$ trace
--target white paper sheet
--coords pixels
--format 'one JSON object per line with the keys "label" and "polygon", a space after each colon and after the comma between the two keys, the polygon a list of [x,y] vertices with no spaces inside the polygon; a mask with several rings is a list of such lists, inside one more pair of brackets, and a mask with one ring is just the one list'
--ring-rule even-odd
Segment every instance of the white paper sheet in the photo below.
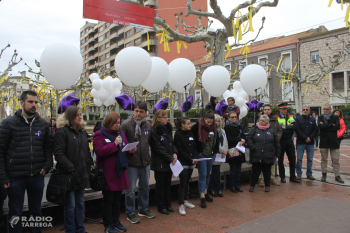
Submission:
{"label": "white paper sheet", "polygon": [[245,147],[242,145],[243,146],[239,146],[239,142],[236,146],[237,149],[243,153],[245,153]]}
{"label": "white paper sheet", "polygon": [[135,142],[133,143],[129,143],[122,149],[123,153],[125,151],[129,151],[133,149],[137,146],[139,142]]}
{"label": "white paper sheet", "polygon": [[170,164],[170,167],[175,177],[177,178],[184,168],[183,167],[179,160],[177,160],[177,161],[174,166],[171,162]]}
{"label": "white paper sheet", "polygon": [[226,161],[226,157],[222,158],[221,159],[222,154],[218,154],[220,153],[216,154],[216,156],[215,161],[218,162],[225,162]]}
{"label": "white paper sheet", "polygon": [[213,158],[201,158],[199,159],[191,159],[194,161],[200,161],[209,160]]}

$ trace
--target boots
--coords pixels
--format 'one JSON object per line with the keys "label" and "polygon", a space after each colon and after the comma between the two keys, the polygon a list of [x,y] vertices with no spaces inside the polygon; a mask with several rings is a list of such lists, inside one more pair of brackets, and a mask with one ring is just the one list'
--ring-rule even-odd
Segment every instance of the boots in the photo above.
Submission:
{"label": "boots", "polygon": [[322,182],[326,182],[327,173],[322,173],[321,183]]}
{"label": "boots", "polygon": [[336,176],[335,179],[336,181],[343,184],[344,182],[341,178],[340,176]]}

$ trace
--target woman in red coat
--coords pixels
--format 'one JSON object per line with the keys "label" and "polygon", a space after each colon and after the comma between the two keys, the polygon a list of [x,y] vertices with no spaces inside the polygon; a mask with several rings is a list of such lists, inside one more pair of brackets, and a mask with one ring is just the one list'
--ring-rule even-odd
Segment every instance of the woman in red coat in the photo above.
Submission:
{"label": "woman in red coat", "polygon": [[343,141],[343,135],[346,129],[346,128],[343,118],[343,114],[342,110],[338,109],[334,109],[336,110],[333,110],[333,114],[338,116],[339,118],[340,124],[340,128],[341,129],[337,130],[337,136],[339,143],[339,147],[342,139]]}
{"label": "woman in red coat", "polygon": [[97,157],[96,157],[98,168],[103,170],[105,181],[105,186],[102,191],[103,197],[102,203],[103,221],[105,228],[105,232],[116,233],[118,231],[126,232],[126,228],[119,222],[120,212],[120,203],[122,191],[130,187],[129,186],[127,167],[128,165],[127,158],[136,151],[136,148],[128,152],[122,152],[122,148],[126,146],[128,143],[126,136],[120,129],[121,119],[117,113],[109,113],[106,117],[100,130],[95,132],[93,140],[93,147]]}

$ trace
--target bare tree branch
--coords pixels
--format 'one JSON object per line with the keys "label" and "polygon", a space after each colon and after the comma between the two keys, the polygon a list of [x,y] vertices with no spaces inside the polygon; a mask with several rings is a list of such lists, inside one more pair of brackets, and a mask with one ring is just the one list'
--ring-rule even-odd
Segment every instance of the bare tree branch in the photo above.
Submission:
{"label": "bare tree branch", "polygon": [[5,48],[1,50],[0,57],[1,59],[2,54],[6,49],[6,48],[10,47],[10,44],[8,44]]}

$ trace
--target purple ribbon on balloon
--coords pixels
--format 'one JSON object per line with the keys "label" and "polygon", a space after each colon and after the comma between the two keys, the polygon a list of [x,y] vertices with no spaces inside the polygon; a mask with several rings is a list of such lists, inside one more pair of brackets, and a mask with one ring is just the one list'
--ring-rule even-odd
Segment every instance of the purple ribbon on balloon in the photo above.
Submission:
{"label": "purple ribbon on balloon", "polygon": [[79,98],[75,97],[75,91],[64,96],[61,100],[59,104],[57,112],[60,114],[64,113],[67,108],[72,105],[75,106],[77,106],[79,104],[80,100]]}
{"label": "purple ribbon on balloon", "polygon": [[224,99],[218,103],[215,108],[215,112],[220,115],[222,116],[225,112],[228,106],[225,101],[225,99]]}
{"label": "purple ribbon on balloon", "polygon": [[159,110],[164,109],[162,110],[166,110],[168,106],[168,102],[169,98],[164,98],[160,100],[156,103],[156,104],[154,108],[153,113],[154,114]]}
{"label": "purple ribbon on balloon", "polygon": [[115,97],[115,98],[117,102],[121,107],[124,110],[128,110],[133,111],[134,109],[135,102],[133,98],[129,95],[123,92],[121,92],[120,96]]}
{"label": "purple ribbon on balloon", "polygon": [[249,108],[248,112],[260,112],[260,109],[264,103],[259,101],[254,98],[254,99],[246,103],[246,104]]}
{"label": "purple ribbon on balloon", "polygon": [[182,112],[186,112],[192,108],[193,102],[193,95],[190,96],[183,102],[182,107]]}

